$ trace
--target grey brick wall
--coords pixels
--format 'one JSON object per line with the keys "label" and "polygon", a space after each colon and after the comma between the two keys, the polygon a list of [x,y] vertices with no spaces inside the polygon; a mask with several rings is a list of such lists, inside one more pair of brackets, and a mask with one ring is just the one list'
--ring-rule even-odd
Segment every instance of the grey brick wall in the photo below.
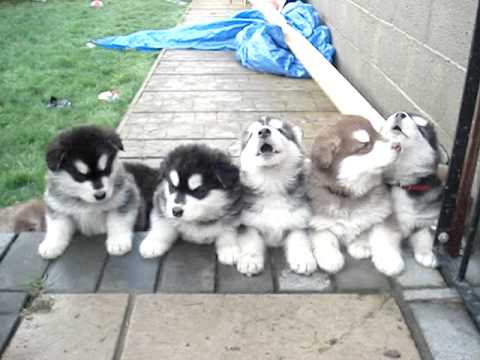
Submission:
{"label": "grey brick wall", "polygon": [[463,88],[477,2],[476,0],[330,0],[309,0],[319,11],[322,18],[331,28],[334,44],[337,50],[336,66],[349,81],[385,116],[395,111],[402,110],[421,112],[433,119],[437,123],[441,140],[447,147],[451,146],[457,120]]}

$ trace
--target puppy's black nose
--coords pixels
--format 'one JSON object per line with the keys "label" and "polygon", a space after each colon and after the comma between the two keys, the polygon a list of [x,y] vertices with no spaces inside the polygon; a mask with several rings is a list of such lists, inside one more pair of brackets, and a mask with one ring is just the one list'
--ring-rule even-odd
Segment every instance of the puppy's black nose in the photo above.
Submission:
{"label": "puppy's black nose", "polygon": [[395,117],[396,120],[401,120],[407,117],[407,114],[403,112],[398,112]]}
{"label": "puppy's black nose", "polygon": [[98,192],[100,193],[96,193],[94,196],[96,200],[102,200],[106,197],[106,193],[104,192]]}
{"label": "puppy's black nose", "polygon": [[177,217],[181,217],[183,214],[183,209],[179,207],[173,207],[172,212],[173,216]]}
{"label": "puppy's black nose", "polygon": [[270,136],[271,134],[271,133],[270,129],[266,128],[262,128],[258,133],[259,137],[264,139]]}

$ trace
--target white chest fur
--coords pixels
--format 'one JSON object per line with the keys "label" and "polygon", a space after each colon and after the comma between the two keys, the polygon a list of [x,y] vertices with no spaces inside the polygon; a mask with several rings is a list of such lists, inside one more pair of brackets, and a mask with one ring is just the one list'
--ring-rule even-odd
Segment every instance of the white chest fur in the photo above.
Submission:
{"label": "white chest fur", "polygon": [[219,235],[225,231],[233,231],[233,229],[228,228],[219,222],[208,225],[201,225],[193,223],[187,222],[175,222],[175,227],[185,241],[187,241],[199,244],[208,244],[212,243],[216,240]]}
{"label": "white chest fur", "polygon": [[310,209],[306,206],[302,206],[294,207],[289,203],[288,198],[280,195],[268,195],[260,198],[251,209],[244,211],[242,218],[244,224],[258,229],[262,234],[268,246],[279,246],[283,245],[284,233],[289,230],[300,229],[306,229],[310,216]]}
{"label": "white chest fur", "polygon": [[406,191],[395,186],[392,190],[392,195],[394,211],[396,217],[399,225],[404,236],[408,236],[415,228],[434,226],[438,215],[438,209],[436,208],[427,209],[423,208],[419,210],[415,199],[409,196]]}
{"label": "white chest fur", "polygon": [[83,211],[72,214],[71,216],[79,232],[87,236],[106,233],[107,231],[106,222],[107,224],[107,213],[102,211]]}

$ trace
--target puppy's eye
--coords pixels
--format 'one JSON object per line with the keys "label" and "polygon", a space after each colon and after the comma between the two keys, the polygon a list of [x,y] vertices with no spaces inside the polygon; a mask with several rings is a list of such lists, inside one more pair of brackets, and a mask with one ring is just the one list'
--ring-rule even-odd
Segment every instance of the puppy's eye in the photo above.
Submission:
{"label": "puppy's eye", "polygon": [[369,148],[371,144],[370,142],[363,142],[359,144],[358,149],[359,151],[364,150]]}
{"label": "puppy's eye", "polygon": [[206,187],[202,186],[201,186],[196,189],[192,191],[193,195],[197,197],[204,197],[206,196],[208,191]]}
{"label": "puppy's eye", "polygon": [[78,171],[76,171],[76,176],[75,176],[79,182],[80,180],[81,182],[86,180],[87,178],[88,177],[84,174]]}

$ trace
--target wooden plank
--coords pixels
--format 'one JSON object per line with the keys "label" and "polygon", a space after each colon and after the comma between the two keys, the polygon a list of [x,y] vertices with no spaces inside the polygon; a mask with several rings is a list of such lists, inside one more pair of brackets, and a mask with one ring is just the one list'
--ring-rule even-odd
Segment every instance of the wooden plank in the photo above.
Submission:
{"label": "wooden plank", "polygon": [[167,254],[161,269],[159,285],[156,292],[173,293],[213,293],[215,289],[215,269],[216,261],[214,248],[210,245],[198,245],[186,242],[178,241],[174,246]]}
{"label": "wooden plank", "polygon": [[27,290],[33,281],[40,279],[43,275],[48,265],[47,261],[42,259],[38,254],[38,246],[45,236],[44,233],[35,233],[23,233],[19,235],[0,264],[0,289],[19,290]]}
{"label": "wooden plank", "polygon": [[217,264],[217,293],[235,293],[239,294],[258,293],[271,293],[274,291],[274,287],[272,273],[270,258],[268,252],[265,256],[265,267],[263,273],[249,277],[237,271],[236,266],[229,266],[221,264]]}
{"label": "wooden plank", "polygon": [[94,292],[107,256],[105,245],[105,235],[90,237],[79,235],[74,238],[64,254],[53,262],[46,273],[45,278],[46,288],[50,291],[62,291],[78,293],[79,292],[85,292],[89,293]]}
{"label": "wooden plank", "polygon": [[122,256],[109,256],[107,263],[104,269],[101,281],[99,288],[99,292],[127,292],[150,293],[154,291],[155,284],[159,266],[162,259],[143,259],[138,251],[139,245],[145,236],[145,233],[136,233],[133,242],[132,251],[126,255]]}
{"label": "wooden plank", "polygon": [[0,233],[0,260],[2,259],[6,252],[10,244],[14,239],[15,238],[15,234],[11,233]]}

